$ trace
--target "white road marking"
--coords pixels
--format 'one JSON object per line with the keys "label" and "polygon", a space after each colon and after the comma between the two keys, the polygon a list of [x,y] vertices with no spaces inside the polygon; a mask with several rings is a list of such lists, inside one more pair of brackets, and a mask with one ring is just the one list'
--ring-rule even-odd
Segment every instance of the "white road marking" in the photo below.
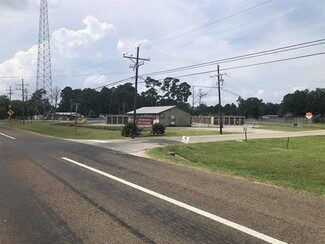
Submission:
{"label": "white road marking", "polygon": [[266,235],[241,225],[218,216],[205,211],[184,203],[168,197],[159,193],[153,191],[135,184],[122,179],[104,172],[89,166],[85,165],[73,160],[66,157],[62,157],[62,159],[84,168],[104,176],[136,189],[158,198],[183,208],[191,211],[208,218],[225,225],[257,238],[273,244],[284,244],[286,243]]}
{"label": "white road marking", "polygon": [[11,139],[15,140],[16,138],[10,136],[0,132],[0,135],[4,136]]}

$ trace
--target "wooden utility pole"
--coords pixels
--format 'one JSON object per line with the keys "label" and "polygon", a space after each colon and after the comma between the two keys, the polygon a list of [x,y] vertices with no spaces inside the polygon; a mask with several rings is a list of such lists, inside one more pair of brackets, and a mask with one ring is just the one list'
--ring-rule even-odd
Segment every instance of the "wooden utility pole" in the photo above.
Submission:
{"label": "wooden utility pole", "polygon": [[218,64],[217,67],[217,75],[211,76],[209,77],[214,78],[217,76],[217,80],[218,94],[218,111],[219,122],[220,130],[220,135],[222,135],[223,123],[222,119],[222,115],[221,96],[221,83],[223,80],[222,76],[227,74],[220,74],[220,68]]}
{"label": "wooden utility pole", "polygon": [[25,88],[26,90],[25,86],[28,86],[28,84],[24,84],[24,79],[22,79],[21,84],[16,84],[16,86],[20,87],[15,89],[23,91],[22,92],[22,106],[23,120],[23,124],[25,124],[25,90],[26,92]]}
{"label": "wooden utility pole", "polygon": [[11,87],[11,85],[9,89],[5,89],[9,91],[9,93],[6,93],[9,95],[9,99],[11,102],[11,97],[13,93]]}
{"label": "wooden utility pole", "polygon": [[222,135],[223,124],[222,120],[221,109],[221,90],[220,92],[221,88],[220,89],[221,85],[221,83],[220,85],[222,78],[220,74],[219,65],[217,65],[217,69],[218,85],[218,92],[219,108],[219,121],[220,131],[220,135]]}
{"label": "wooden utility pole", "polygon": [[[133,123],[133,133],[132,137],[133,139],[136,135],[136,118],[137,100],[137,96],[138,78],[138,67],[144,64],[144,61],[150,61],[150,59],[140,58],[139,55],[140,48],[138,45],[137,50],[137,55],[136,57],[130,56],[125,55],[127,54],[123,54],[123,57],[126,58],[130,59],[134,64],[135,65],[130,65],[130,68],[134,68],[132,69],[135,70],[135,81],[134,100],[134,106]],[[142,62],[139,62],[140,61]]]}

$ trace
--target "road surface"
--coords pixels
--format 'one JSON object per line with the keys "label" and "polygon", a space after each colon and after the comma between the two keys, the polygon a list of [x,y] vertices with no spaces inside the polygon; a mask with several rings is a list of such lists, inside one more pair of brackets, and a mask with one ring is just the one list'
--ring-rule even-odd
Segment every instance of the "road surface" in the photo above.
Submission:
{"label": "road surface", "polygon": [[27,132],[0,127],[0,243],[268,243],[322,243],[325,239],[325,198],[296,192],[248,181],[137,157],[101,147],[41,136]]}

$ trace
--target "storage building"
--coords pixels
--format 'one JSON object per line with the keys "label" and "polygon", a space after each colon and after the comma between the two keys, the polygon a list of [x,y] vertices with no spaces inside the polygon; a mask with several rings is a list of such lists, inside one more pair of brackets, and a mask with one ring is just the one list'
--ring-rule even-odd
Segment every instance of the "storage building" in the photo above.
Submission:
{"label": "storage building", "polygon": [[[137,118],[151,118],[153,119],[153,123],[160,123],[166,126],[191,126],[191,115],[188,113],[180,109],[175,106],[157,106],[155,107],[143,107],[136,110],[136,114]],[[134,111],[131,111],[126,114],[129,116],[129,119],[133,119]]]}

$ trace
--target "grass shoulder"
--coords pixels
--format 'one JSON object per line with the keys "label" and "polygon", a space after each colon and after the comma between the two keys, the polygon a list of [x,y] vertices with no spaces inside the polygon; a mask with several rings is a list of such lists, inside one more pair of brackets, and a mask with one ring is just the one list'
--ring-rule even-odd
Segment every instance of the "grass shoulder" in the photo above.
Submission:
{"label": "grass shoulder", "polygon": [[298,137],[290,138],[289,149],[286,149],[287,142],[287,138],[265,139],[251,140],[247,143],[234,141],[175,145],[171,145],[163,148],[152,149],[148,151],[149,156],[168,162],[171,162],[229,175],[243,177],[247,179],[289,188],[300,191],[304,191],[319,195],[325,196],[325,153],[323,149],[325,142],[325,136],[315,136],[313,137]]}

